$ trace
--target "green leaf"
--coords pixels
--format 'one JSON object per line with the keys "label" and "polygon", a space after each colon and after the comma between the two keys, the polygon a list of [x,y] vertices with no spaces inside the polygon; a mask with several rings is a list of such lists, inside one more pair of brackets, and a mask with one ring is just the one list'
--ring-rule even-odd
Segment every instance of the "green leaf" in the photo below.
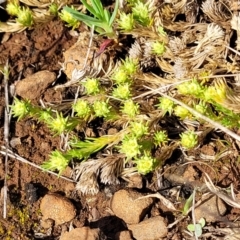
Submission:
{"label": "green leaf", "polygon": [[94,26],[96,27],[95,29],[98,33],[107,35],[109,37],[114,37],[115,35],[113,30],[111,26],[115,18],[117,13],[119,0],[116,1],[116,4],[114,10],[113,15],[111,16],[109,11],[103,8],[102,4],[100,0],[91,0],[91,2],[92,6],[88,4],[86,0],[81,0],[90,13],[94,15],[94,17],[89,16],[80,12],[69,7],[64,7],[63,9],[67,12],[71,14],[72,14],[73,18],[74,18],[85,23],[86,25],[90,27]]}
{"label": "green leaf", "polygon": [[110,15],[109,10],[108,12],[105,8],[104,11],[104,19],[106,23],[109,23],[110,19]]}
{"label": "green leaf", "polygon": [[95,18],[88,16],[77,11],[69,7],[64,7],[63,9],[68,12],[72,14],[74,18],[78,19],[78,20],[82,21],[87,24],[96,25],[97,22],[99,24],[103,22]]}
{"label": "green leaf", "polygon": [[97,152],[103,148],[107,145],[114,141],[116,138],[113,134],[113,136],[104,135],[106,136],[104,136],[97,138],[87,138],[83,141],[80,141],[76,139],[71,142],[70,143],[70,144],[73,149],[70,150],[66,153],[70,156],[85,160],[89,158],[91,154]]}
{"label": "green leaf", "polygon": [[108,24],[109,24],[110,27],[112,25],[115,18],[116,17],[119,5],[119,0],[116,0],[115,7],[111,17]]}
{"label": "green leaf", "polygon": [[187,227],[188,230],[192,232],[195,232],[196,236],[199,237],[202,235],[202,228],[201,224],[198,223],[198,224],[193,225],[195,224],[189,224]]}
{"label": "green leaf", "polygon": [[199,224],[195,224],[195,232],[197,237],[200,237],[202,234],[202,226]]}
{"label": "green leaf", "polygon": [[189,224],[187,227],[188,230],[192,232],[196,231],[195,230],[195,228],[194,224]]}
{"label": "green leaf", "polygon": [[97,0],[91,0],[92,4],[93,7],[98,15],[98,18],[101,19],[103,18],[104,14],[104,9],[102,5],[101,1]]}
{"label": "green leaf", "polygon": [[98,14],[98,11],[95,11],[95,10],[92,6],[87,3],[87,1],[83,0],[81,0],[81,1],[90,13],[92,13],[94,16]]}
{"label": "green leaf", "polygon": [[192,193],[191,195],[187,200],[184,206],[183,211],[182,210],[183,215],[187,215],[188,210],[190,209],[192,205],[193,195]]}
{"label": "green leaf", "polygon": [[205,226],[206,222],[204,218],[201,218],[198,222],[202,227],[203,228]]}

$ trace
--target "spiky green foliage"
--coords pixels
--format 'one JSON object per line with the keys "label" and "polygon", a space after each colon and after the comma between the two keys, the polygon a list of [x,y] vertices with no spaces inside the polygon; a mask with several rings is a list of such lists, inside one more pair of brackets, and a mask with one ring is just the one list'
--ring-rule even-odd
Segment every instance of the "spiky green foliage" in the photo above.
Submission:
{"label": "spiky green foliage", "polygon": [[32,106],[30,102],[30,100],[20,100],[16,98],[14,98],[14,102],[12,106],[11,107],[12,112],[13,116],[18,118],[18,120],[19,120],[25,117],[31,113]]}
{"label": "spiky green foliage", "polygon": [[134,161],[136,164],[137,169],[139,173],[144,174],[144,175],[151,172],[156,169],[157,164],[157,160],[150,155],[150,153],[148,153],[144,152],[143,156],[142,156],[138,158]]}
{"label": "spiky green foliage", "polygon": [[187,149],[191,149],[197,146],[198,142],[198,136],[195,132],[191,131],[187,131],[185,132],[181,134],[180,133],[181,140],[180,140],[182,147],[186,148]]}
{"label": "spiky green foliage", "polygon": [[[60,19],[68,24],[65,24],[69,27],[72,27],[74,29],[78,27],[79,27],[80,23],[80,21],[79,21],[75,18],[73,16],[70,12],[65,9],[63,9],[59,14]],[[69,9],[72,9],[74,12],[74,10],[76,11],[74,7],[73,6]]]}
{"label": "spiky green foliage", "polygon": [[57,150],[56,150],[50,153],[49,160],[44,162],[41,166],[43,169],[48,170],[54,171],[57,170],[60,176],[63,170],[64,171],[68,165],[70,160],[71,159],[64,154]]}
{"label": "spiky green foliage", "polygon": [[67,152],[67,155],[73,157],[71,158],[76,158],[80,160],[82,159],[87,160],[90,156],[92,154],[99,151],[107,145],[115,141],[120,140],[119,135],[117,134],[115,135],[107,135],[97,138],[87,138],[83,141],[80,141],[77,139],[76,138],[71,141],[70,142],[70,146],[73,148]]}

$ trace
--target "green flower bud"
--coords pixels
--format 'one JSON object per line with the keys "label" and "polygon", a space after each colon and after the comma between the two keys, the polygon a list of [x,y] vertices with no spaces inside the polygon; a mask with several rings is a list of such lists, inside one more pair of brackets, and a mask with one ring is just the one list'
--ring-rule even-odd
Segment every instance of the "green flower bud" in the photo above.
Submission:
{"label": "green flower bud", "polygon": [[197,96],[198,97],[202,96],[203,93],[205,89],[204,88],[196,79],[194,79],[190,82],[186,82],[181,84],[177,87],[180,94],[189,95]]}
{"label": "green flower bud", "polygon": [[142,137],[142,136],[147,134],[148,132],[148,128],[144,123],[140,122],[130,122],[130,130],[133,135],[138,138]]}
{"label": "green flower bud", "polygon": [[200,103],[195,105],[195,109],[202,114],[204,114],[208,111],[208,107],[206,103],[201,101],[202,102],[198,102]]}
{"label": "green flower bud", "polygon": [[220,84],[215,84],[215,86],[209,86],[204,93],[204,98],[207,102],[208,101],[214,100],[215,102],[222,103],[226,98],[226,85],[223,83],[218,83]]}
{"label": "green flower bud", "polygon": [[131,31],[133,29],[134,25],[134,23],[133,14],[127,14],[123,12],[124,13],[120,13],[120,19],[118,20],[118,24],[119,28],[125,31]]}
{"label": "green flower bud", "polygon": [[127,137],[127,136],[122,140],[122,144],[121,144],[119,152],[125,154],[127,159],[130,159],[138,155],[139,153],[140,155],[140,148],[141,148],[139,144],[138,143],[137,138],[133,137]]}
{"label": "green flower bud", "polygon": [[90,115],[91,111],[90,107],[88,102],[84,100],[78,99],[76,103],[73,107],[74,111],[75,111],[77,116],[80,117],[84,118]]}
{"label": "green flower bud", "polygon": [[174,102],[171,100],[165,97],[160,97],[159,99],[160,103],[157,105],[159,109],[161,109],[162,110],[164,115],[168,112],[170,114],[172,113],[174,106]]}
{"label": "green flower bud", "polygon": [[111,77],[111,79],[117,83],[118,84],[122,84],[128,82],[129,82],[130,78],[129,80],[129,76],[127,72],[125,72],[127,71],[121,68],[118,68],[113,74]]}
{"label": "green flower bud", "polygon": [[164,43],[158,42],[160,41],[155,41],[152,45],[152,51],[153,53],[158,55],[161,56],[165,51],[166,50],[165,47]]}
{"label": "green flower bud", "polygon": [[174,108],[174,112],[177,117],[180,117],[181,120],[183,120],[190,116],[191,116],[190,112],[185,108],[181,106],[177,105],[179,106],[177,106]]}
{"label": "green flower bud", "polygon": [[159,132],[155,132],[154,135],[154,141],[156,146],[159,146],[163,144],[164,145],[168,142],[169,138],[168,140],[168,136],[166,132],[167,131],[157,131]]}
{"label": "green flower bud", "polygon": [[139,173],[144,174],[144,175],[153,171],[154,171],[157,166],[157,161],[156,159],[151,157],[149,154],[145,153],[144,154],[143,156],[139,158],[134,161],[135,162],[137,166],[136,166]]}
{"label": "green flower bud", "polygon": [[49,127],[51,131],[52,131],[58,135],[59,135],[65,132],[63,131],[71,130],[72,124],[68,121],[68,117],[64,118],[61,112],[60,115],[57,111],[55,119],[52,116],[52,118],[46,121],[47,126]]}
{"label": "green flower bud", "polygon": [[100,86],[98,79],[93,78],[89,78],[86,80],[87,81],[82,83],[85,88],[87,95],[94,95],[100,92],[99,84]]}
{"label": "green flower bud", "polygon": [[18,16],[19,10],[20,12],[20,7],[19,2],[18,0],[14,0],[10,2],[6,5],[6,10],[10,15],[14,16]]}
{"label": "green flower bud", "polygon": [[181,143],[182,147],[186,148],[187,149],[191,149],[195,147],[196,145],[197,147],[198,141],[198,135],[192,131],[187,131],[181,134],[180,135],[181,139]]}
{"label": "green flower bud", "polygon": [[37,117],[39,121],[46,122],[44,123],[51,122],[52,118],[52,112],[50,108],[49,109],[39,110],[35,111],[34,114],[36,114]]}
{"label": "green flower bud", "polygon": [[121,68],[125,71],[128,73],[126,74],[132,75],[137,73],[138,67],[138,61],[135,59],[126,58],[125,62],[124,60],[123,63],[123,64]]}
{"label": "green flower bud", "polygon": [[111,108],[108,104],[107,102],[103,101],[95,101],[93,105],[93,109],[95,113],[96,116],[99,117],[106,117],[108,116],[110,112],[110,108]]}
{"label": "green flower bud", "polygon": [[43,169],[48,170],[55,171],[55,170],[59,171],[59,175],[61,175],[62,171],[65,170],[69,163],[70,159],[69,159],[63,155],[60,151],[56,150],[52,152],[51,153],[48,161],[44,162],[41,166]]}
{"label": "green flower bud", "polygon": [[132,11],[134,19],[136,19],[141,25],[146,26],[150,25],[151,21],[150,16],[149,18],[150,13],[149,15],[149,10],[148,5],[141,2],[142,1],[137,1],[132,9]]}
{"label": "green flower bud", "polygon": [[52,3],[49,7],[49,11],[52,15],[57,16],[58,14],[58,7],[59,7],[57,3]]}
{"label": "green flower bud", "polygon": [[117,98],[122,99],[129,99],[131,97],[131,93],[129,84],[127,83],[126,83],[122,85],[118,85],[115,89],[114,87],[112,95]]}
{"label": "green flower bud", "polygon": [[128,116],[133,118],[134,117],[139,113],[139,105],[134,103],[132,99],[128,99],[130,100],[126,100],[124,103],[123,107],[121,108],[121,112],[124,114],[128,115]]}
{"label": "green flower bud", "polygon": [[18,118],[18,120],[22,119],[23,118],[31,113],[32,106],[29,100],[20,100],[16,98],[14,98],[14,102],[12,106],[11,107],[12,112],[13,116]]}
{"label": "green flower bud", "polygon": [[24,8],[24,7],[18,12],[18,16],[16,20],[16,21],[23,25],[23,26],[28,27],[32,26],[34,22],[33,21],[33,16],[31,10],[28,8]]}

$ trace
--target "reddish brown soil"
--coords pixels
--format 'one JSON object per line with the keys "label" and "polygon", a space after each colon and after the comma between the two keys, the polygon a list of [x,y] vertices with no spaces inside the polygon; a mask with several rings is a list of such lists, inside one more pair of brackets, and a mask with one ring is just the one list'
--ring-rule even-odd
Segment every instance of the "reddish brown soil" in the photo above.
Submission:
{"label": "reddish brown soil", "polygon": [[[2,199],[3,195],[1,195],[0,211],[0,234],[4,237],[0,239],[33,239],[36,233],[41,233],[45,231],[40,225],[41,214],[39,208],[41,198],[48,192],[58,192],[70,198],[78,210],[77,216],[73,223],[75,227],[81,227],[92,219],[97,220],[101,217],[107,217],[99,223],[96,221],[95,226],[99,225],[113,237],[116,232],[121,230],[121,226],[118,227],[112,218],[107,211],[106,194],[100,193],[92,199],[91,203],[87,203],[85,199],[77,194],[74,188],[74,183],[57,177],[37,169],[29,165],[13,159],[9,159],[8,166],[8,215],[7,219],[2,219],[3,211]],[[53,21],[31,31],[26,31],[19,33],[11,34],[0,46],[1,57],[0,58],[0,64],[4,65],[8,59],[11,71],[9,85],[13,84],[20,78],[25,77],[41,70],[46,70],[53,71],[57,74],[61,67],[60,65],[63,61],[63,52],[75,43],[78,39],[71,36],[67,28],[59,21]],[[12,150],[19,155],[33,163],[40,165],[43,161],[47,160],[50,152],[58,147],[60,142],[60,137],[54,137],[45,126],[31,119],[26,119],[18,122],[13,118],[10,125],[10,140],[13,145]],[[0,145],[5,146],[3,137],[4,109],[5,105],[3,75],[0,75],[1,82],[0,93]],[[54,102],[64,98],[68,93],[64,93],[60,91],[56,92],[53,88],[49,88],[41,97],[48,102]],[[4,164],[4,156],[0,154],[0,187],[3,188],[5,171]],[[55,227],[45,239],[54,239],[61,234],[61,228]],[[32,184],[36,195],[36,200],[26,189],[26,184]],[[66,77],[59,80],[60,81],[66,81]],[[64,173],[69,177],[67,169]],[[40,99],[35,99],[36,104]],[[5,38],[3,33],[0,37]],[[81,207],[81,215],[79,210]],[[106,230],[109,226],[110,230]]]}

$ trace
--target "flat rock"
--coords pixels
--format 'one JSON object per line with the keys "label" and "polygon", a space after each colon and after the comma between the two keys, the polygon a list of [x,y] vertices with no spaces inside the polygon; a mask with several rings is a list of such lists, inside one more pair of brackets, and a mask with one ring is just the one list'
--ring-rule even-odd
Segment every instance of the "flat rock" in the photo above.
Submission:
{"label": "flat rock", "polygon": [[101,232],[99,228],[96,228],[92,229],[88,227],[83,227],[79,228],[76,228],[70,231],[71,232],[66,232],[61,235],[60,240],[101,240],[105,239],[102,235],[101,237]]}
{"label": "flat rock", "polygon": [[43,216],[43,220],[48,219],[52,219],[54,220],[56,225],[59,225],[72,220],[76,215],[76,210],[74,206],[71,201],[67,198],[59,194],[53,193],[49,193],[44,196],[41,202],[40,207]]}
{"label": "flat rock", "polygon": [[203,202],[202,204],[197,207],[196,208],[194,213],[195,213],[196,222],[200,220],[200,218],[204,218],[206,221],[207,222],[214,222],[219,221],[221,220],[223,215],[225,214],[227,209],[226,206],[222,200],[216,196],[212,196],[212,197]]}
{"label": "flat rock", "polygon": [[[70,48],[63,53],[64,57],[64,71],[68,78],[74,80],[72,79],[77,79],[79,78],[77,72],[85,70],[97,73],[100,73],[102,68],[105,72],[106,71],[111,67],[111,61],[109,58],[108,54],[102,53],[99,57],[95,58],[95,51],[90,51],[88,58],[86,59],[87,54],[89,46],[89,38],[90,40],[89,32],[81,32],[77,42]],[[93,41],[92,44],[91,49],[93,49],[97,47],[97,45],[95,41]],[[86,61],[86,65],[85,67],[85,63]]]}
{"label": "flat rock", "polygon": [[134,224],[138,223],[143,219],[153,202],[153,199],[151,198],[137,199],[139,198],[144,196],[144,195],[133,190],[129,189],[130,190],[124,190],[124,189],[116,192],[113,196],[111,200],[111,208],[115,215],[120,218],[123,219],[126,223],[130,224]]}
{"label": "flat rock", "polygon": [[156,217],[151,218],[143,221],[137,224],[128,225],[128,229],[132,232],[133,238],[139,240],[159,240],[165,237],[166,237],[168,232],[167,227],[164,221],[164,218],[160,216],[156,216]]}
{"label": "flat rock", "polygon": [[25,78],[20,81],[17,82],[16,87],[16,94],[20,96],[25,99],[32,100],[39,98],[49,85],[54,82],[56,78],[56,74],[53,72],[48,71],[44,70],[45,71],[40,71]]}

